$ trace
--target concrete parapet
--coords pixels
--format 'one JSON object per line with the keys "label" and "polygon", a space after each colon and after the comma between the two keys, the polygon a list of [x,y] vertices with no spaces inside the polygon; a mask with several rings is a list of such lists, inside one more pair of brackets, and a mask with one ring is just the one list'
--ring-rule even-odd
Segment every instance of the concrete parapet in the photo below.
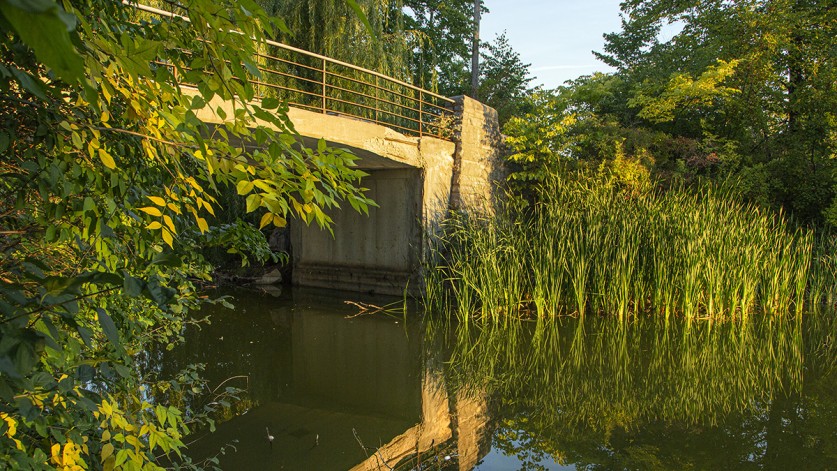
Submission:
{"label": "concrete parapet", "polygon": [[496,110],[467,96],[454,97],[455,103],[454,109],[459,118],[459,129],[455,137],[456,145],[454,160],[454,167],[451,185],[451,196],[450,207],[455,210],[476,211],[486,213],[493,213],[494,202],[497,196],[495,183],[503,178],[502,161],[502,137]]}

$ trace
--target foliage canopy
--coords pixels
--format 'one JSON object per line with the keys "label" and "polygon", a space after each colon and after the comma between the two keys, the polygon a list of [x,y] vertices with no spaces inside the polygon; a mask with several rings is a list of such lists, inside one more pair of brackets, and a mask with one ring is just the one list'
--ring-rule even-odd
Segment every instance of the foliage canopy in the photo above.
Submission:
{"label": "foliage canopy", "polygon": [[[514,161],[522,163],[525,178],[542,178],[535,173],[555,165],[554,159],[567,158],[576,161],[614,161],[618,156],[642,164],[659,176],[736,178],[744,196],[763,205],[787,210],[802,221],[837,225],[837,68],[837,11],[830,2],[817,0],[717,1],[700,2],[682,1],[634,0],[622,2],[623,22],[621,31],[605,35],[606,45],[598,57],[618,70],[613,74],[582,77],[548,96],[542,94],[533,98],[536,111],[509,124]],[[667,41],[660,36],[663,29],[677,32]],[[542,153],[543,146],[560,150],[550,155]]]}
{"label": "foliage canopy", "polygon": [[[161,455],[180,456],[185,432],[207,419],[206,410],[179,411],[183,397],[200,393],[197,370],[185,371],[179,378],[138,377],[134,356],[150,342],[169,343],[179,335],[188,310],[202,301],[194,282],[208,277],[209,267],[195,249],[210,242],[213,215],[222,210],[216,197],[227,185],[246,198],[247,212],[262,212],[261,225],[283,226],[290,216],[329,227],[324,209],[346,202],[361,212],[371,203],[358,183],[363,173],[354,168],[355,156],[320,144],[315,150],[301,146],[286,113],[287,107],[275,99],[256,100],[247,77],[259,74],[252,55],[277,24],[252,0],[191,0],[183,3],[185,18],[154,18],[122,3],[108,0],[38,1],[0,0],[0,153],[0,339],[0,461],[22,468],[44,467],[154,469]],[[207,107],[226,122],[212,127],[197,118]],[[169,398],[166,408],[149,400],[157,393]]]}

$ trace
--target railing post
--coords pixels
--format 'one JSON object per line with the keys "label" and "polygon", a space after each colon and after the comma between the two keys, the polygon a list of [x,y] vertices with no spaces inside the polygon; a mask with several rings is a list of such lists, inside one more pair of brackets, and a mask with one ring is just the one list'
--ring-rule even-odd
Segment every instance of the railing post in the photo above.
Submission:
{"label": "railing post", "polygon": [[423,92],[420,88],[419,91],[419,107],[418,105],[419,113],[419,137],[423,137]]}
{"label": "railing post", "polygon": [[322,71],[321,69],[322,75],[322,113],[325,114],[326,112],[326,59],[322,59]]}
{"label": "railing post", "polygon": [[378,76],[375,76],[375,99],[374,103],[375,107],[375,123],[378,124],[379,122],[379,80]]}

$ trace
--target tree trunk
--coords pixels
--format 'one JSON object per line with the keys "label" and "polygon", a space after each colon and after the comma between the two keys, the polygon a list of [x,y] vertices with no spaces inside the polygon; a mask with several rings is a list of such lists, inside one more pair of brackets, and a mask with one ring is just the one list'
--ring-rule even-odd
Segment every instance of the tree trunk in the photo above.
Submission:
{"label": "tree trunk", "polygon": [[481,0],[474,0],[474,33],[472,45],[471,81],[471,97],[478,100],[479,72],[479,59],[480,37],[479,37],[481,6]]}

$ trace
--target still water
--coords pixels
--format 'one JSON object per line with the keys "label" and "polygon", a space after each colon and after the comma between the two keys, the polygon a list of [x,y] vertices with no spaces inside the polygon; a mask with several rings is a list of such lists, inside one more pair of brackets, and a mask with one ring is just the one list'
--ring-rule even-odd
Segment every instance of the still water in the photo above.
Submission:
{"label": "still water", "polygon": [[[443,318],[402,312],[400,300],[329,291],[287,290],[279,296],[236,289],[235,311],[212,305],[198,315],[209,316],[212,324],[187,330],[185,344],[160,355],[162,372],[174,373],[192,363],[203,363],[210,385],[243,389],[240,400],[226,408],[215,433],[200,432],[191,437],[190,455],[200,458],[219,454],[223,470],[396,470],[729,469],[837,469],[837,338],[834,315],[811,315],[796,319],[732,323],[637,321],[621,324],[612,318],[564,319],[547,322],[512,322],[499,326],[453,326]],[[400,310],[364,313],[359,306],[391,304]]]}

